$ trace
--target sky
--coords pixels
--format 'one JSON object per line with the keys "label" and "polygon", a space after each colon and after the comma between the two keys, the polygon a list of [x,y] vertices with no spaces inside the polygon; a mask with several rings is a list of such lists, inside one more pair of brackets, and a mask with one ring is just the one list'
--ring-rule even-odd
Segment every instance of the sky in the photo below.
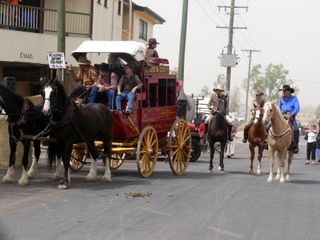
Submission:
{"label": "sky", "polygon": [[[234,29],[233,47],[240,60],[239,64],[231,70],[230,90],[239,88],[243,105],[245,104],[246,92],[241,86],[244,79],[248,78],[249,58],[249,52],[244,50],[259,50],[259,52],[252,52],[251,67],[258,64],[262,65],[262,72],[270,63],[274,65],[283,64],[285,70],[289,71],[287,78],[294,82],[291,86],[297,86],[300,90],[298,97],[302,108],[308,106],[317,107],[320,103],[320,13],[320,0],[315,0],[235,0],[235,6],[245,6],[249,9],[236,9],[237,13],[234,18],[234,27],[247,27],[247,29]],[[219,73],[226,75],[226,67],[221,67],[219,57],[222,51],[226,52],[226,47],[228,43],[228,29],[218,28],[216,26],[228,26],[230,17],[222,7],[219,12],[218,6],[230,6],[232,0],[189,0],[184,72],[184,90],[189,95],[193,94],[197,96],[206,85],[211,91]],[[157,48],[160,57],[167,58],[170,64],[170,69],[178,68],[183,0],[132,0],[136,4],[150,8],[167,21],[162,25],[154,25],[154,36],[160,44]]]}

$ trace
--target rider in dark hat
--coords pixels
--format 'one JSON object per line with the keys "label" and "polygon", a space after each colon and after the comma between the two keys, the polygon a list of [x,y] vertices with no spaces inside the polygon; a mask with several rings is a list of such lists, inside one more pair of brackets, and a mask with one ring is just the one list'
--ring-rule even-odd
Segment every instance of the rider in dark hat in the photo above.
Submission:
{"label": "rider in dark hat", "polygon": [[286,119],[289,119],[293,127],[294,131],[294,140],[293,153],[298,153],[299,151],[298,145],[299,143],[299,129],[296,120],[296,116],[300,110],[300,105],[297,97],[290,94],[294,93],[294,89],[289,86],[291,85],[283,85],[283,88],[278,90],[283,92],[283,96],[280,100],[280,110]]}

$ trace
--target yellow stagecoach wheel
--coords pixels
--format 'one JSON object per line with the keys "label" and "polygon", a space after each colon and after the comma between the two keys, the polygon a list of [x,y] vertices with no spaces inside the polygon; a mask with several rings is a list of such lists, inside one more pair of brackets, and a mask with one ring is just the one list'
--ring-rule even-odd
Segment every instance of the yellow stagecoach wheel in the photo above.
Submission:
{"label": "yellow stagecoach wheel", "polygon": [[158,155],[158,139],[157,134],[154,128],[150,126],[146,126],[143,130],[139,137],[136,156],[138,169],[142,177],[145,178],[149,177],[152,174],[156,164]]}
{"label": "yellow stagecoach wheel", "polygon": [[115,170],[119,168],[122,164],[123,163],[126,156],[126,153],[114,153],[111,155],[112,159],[110,159],[110,168],[111,170]]}
{"label": "yellow stagecoach wheel", "polygon": [[168,147],[170,150],[169,161],[172,172],[177,175],[182,175],[186,170],[190,160],[192,145],[192,139],[189,127],[187,122],[183,119],[177,119],[173,124],[170,131],[168,143]]}
{"label": "yellow stagecoach wheel", "polygon": [[88,149],[86,145],[87,144],[74,144],[73,147],[71,155],[70,164],[70,169],[75,172],[80,170],[83,166],[86,161],[88,154]]}

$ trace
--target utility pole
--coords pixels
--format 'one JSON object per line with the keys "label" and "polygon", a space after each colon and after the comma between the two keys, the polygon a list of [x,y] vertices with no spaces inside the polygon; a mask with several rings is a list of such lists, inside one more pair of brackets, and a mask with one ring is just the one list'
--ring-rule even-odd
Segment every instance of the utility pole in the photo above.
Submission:
{"label": "utility pole", "polygon": [[[235,8],[243,8],[247,9],[249,7],[241,6],[235,6],[235,0],[231,0],[231,6],[218,6],[219,10],[222,8],[226,9],[230,8],[230,12],[229,27],[225,26],[217,26],[217,28],[227,28],[229,29],[228,40],[227,52],[228,54],[232,54],[233,42],[233,29],[247,29],[247,27],[234,27],[234,17],[235,11],[234,13]],[[230,91],[231,73],[231,67],[227,67],[226,78],[226,90],[229,91]]]}
{"label": "utility pole", "polygon": [[188,0],[183,0],[182,19],[181,27],[180,42],[179,60],[178,69],[178,80],[184,80],[184,69],[185,51],[186,40],[187,26],[188,7]]}
{"label": "utility pole", "polygon": [[246,109],[245,118],[245,122],[247,122],[248,106],[248,102],[249,88],[249,84],[250,74],[251,64],[252,52],[260,52],[260,50],[255,50],[249,49],[251,50],[243,50],[241,51],[245,51],[249,52],[249,61],[248,74],[247,85],[246,100]]}
{"label": "utility pole", "polygon": [[[65,53],[65,0],[58,0],[57,4],[57,51]],[[58,79],[59,81],[63,81],[63,69],[58,69],[57,72]]]}
{"label": "utility pole", "polygon": [[[221,9],[219,8],[223,8],[225,9],[230,8],[230,12],[229,27],[225,27],[217,26],[217,28],[228,28],[229,30],[228,39],[227,54],[232,54],[233,42],[233,30],[236,29],[248,29],[245,27],[234,27],[234,17],[235,11],[234,13],[235,8],[245,8],[247,9],[248,7],[235,6],[235,0],[231,0],[231,6],[218,6],[219,10]],[[231,68],[232,67],[228,66],[226,72],[226,89],[229,93],[230,91],[231,73]],[[227,106],[227,113],[229,110],[229,106]]]}

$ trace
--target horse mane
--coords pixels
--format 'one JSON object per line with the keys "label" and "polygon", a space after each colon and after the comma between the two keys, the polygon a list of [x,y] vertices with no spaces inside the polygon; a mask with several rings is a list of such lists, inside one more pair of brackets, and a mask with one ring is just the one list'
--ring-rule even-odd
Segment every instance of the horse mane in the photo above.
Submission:
{"label": "horse mane", "polygon": [[62,94],[63,100],[66,105],[69,101],[70,100],[66,90],[65,84],[64,86],[59,80],[55,79],[51,79],[44,85],[56,86],[58,92]]}
{"label": "horse mane", "polygon": [[[14,92],[13,91],[2,84],[0,84],[0,93],[1,105],[3,105],[3,107],[9,107],[10,103],[16,104],[18,103],[22,105],[25,99],[20,95]],[[4,101],[8,98],[11,100],[8,102]]]}
{"label": "horse mane", "polygon": [[[273,109],[275,110],[277,115],[282,116],[282,114],[279,107],[274,103],[277,101],[271,101],[273,102],[268,102],[264,105],[267,106],[269,104],[271,105],[272,109]],[[285,123],[289,122],[283,117],[278,118],[282,120],[280,121],[287,122]]]}

